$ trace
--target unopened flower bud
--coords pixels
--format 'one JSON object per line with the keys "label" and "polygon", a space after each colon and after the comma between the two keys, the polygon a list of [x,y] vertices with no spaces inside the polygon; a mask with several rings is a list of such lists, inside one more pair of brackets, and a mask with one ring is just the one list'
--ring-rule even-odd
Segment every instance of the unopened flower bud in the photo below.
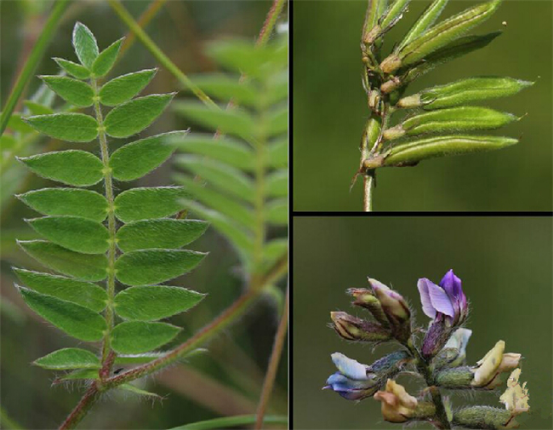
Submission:
{"label": "unopened flower bud", "polygon": [[507,410],[485,406],[474,406],[472,407],[468,407],[455,412],[453,416],[453,424],[460,427],[478,429],[516,428],[517,424],[512,417],[512,414]]}
{"label": "unopened flower bud", "polygon": [[434,359],[434,368],[438,369],[446,367],[456,367],[461,365],[464,363],[466,356],[466,348],[472,332],[471,330],[463,328],[458,328],[449,339],[443,348]]}
{"label": "unopened flower bud", "polygon": [[379,324],[361,319],[350,315],[345,312],[331,312],[331,318],[333,322],[333,327],[340,336],[347,340],[356,341],[370,341],[374,342],[387,340],[391,338],[391,332]]}
{"label": "unopened flower bud", "polygon": [[403,423],[415,418],[420,419],[427,417],[433,416],[435,412],[435,408],[433,404],[428,402],[418,402],[416,398],[408,394],[403,386],[397,383],[393,379],[388,379],[386,385],[385,391],[378,391],[374,396],[375,400],[381,401],[381,409],[383,417],[387,422]]}
{"label": "unopened flower bud", "polygon": [[410,319],[410,311],[406,301],[401,295],[375,279],[369,278],[369,282],[374,292],[390,322],[390,323],[395,324],[406,322]]}
{"label": "unopened flower bud", "polygon": [[383,310],[379,300],[376,298],[372,290],[367,289],[363,288],[353,288],[348,290],[348,294],[352,295],[355,299],[353,305],[365,308],[373,315],[373,317],[385,327],[388,327],[389,323],[387,318]]}
{"label": "unopened flower bud", "polygon": [[351,359],[340,353],[334,353],[331,358],[339,371],[330,376],[327,380],[327,385],[322,389],[330,389],[336,392],[348,400],[360,400],[373,395],[377,391],[380,384],[379,380],[374,374],[369,371],[369,367],[360,363],[355,360]]}

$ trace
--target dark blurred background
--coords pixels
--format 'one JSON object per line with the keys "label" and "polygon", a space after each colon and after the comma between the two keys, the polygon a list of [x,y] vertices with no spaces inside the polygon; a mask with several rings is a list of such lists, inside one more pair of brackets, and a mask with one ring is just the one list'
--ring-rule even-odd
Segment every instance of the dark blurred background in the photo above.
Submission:
{"label": "dark blurred background", "polygon": [[[260,302],[253,311],[208,345],[209,352],[190,359],[189,363],[173,367],[143,382],[142,387],[166,397],[163,401],[154,403],[116,392],[95,407],[83,423],[83,428],[106,429],[163,429],[210,418],[255,412],[279,317],[276,303],[267,300]],[[38,270],[43,269],[15,246],[14,238],[36,238],[22,220],[38,215],[13,198],[11,194],[57,184],[45,182],[15,165],[2,182],[1,279],[2,286],[1,317],[1,410],[27,429],[55,429],[76,404],[83,390],[79,384],[50,387],[55,373],[31,365],[32,361],[62,347],[85,346],[47,324],[28,309],[13,286],[12,265]],[[216,69],[214,65],[203,53],[208,42],[234,36],[255,40],[272,2],[266,1],[187,1],[166,1],[145,30],[181,70],[190,75]],[[232,248],[211,228],[203,238],[191,245],[192,249],[211,252],[200,267],[191,274],[173,282],[209,295],[198,307],[169,321],[185,328],[174,344],[181,343],[214,318],[241,294],[242,285],[237,258]],[[1,1],[0,26],[1,46],[1,100],[4,105],[16,75],[40,31],[50,9],[51,1]],[[103,1],[74,1],[67,9],[62,22],[35,74],[55,74],[59,71],[51,57],[61,57],[77,61],[71,45],[71,34],[75,21],[80,20],[94,32],[102,49],[126,34],[127,29]],[[117,63],[110,77],[160,65],[139,42],[135,43]],[[268,413],[287,415],[287,358],[282,358]],[[189,127],[188,123],[168,109],[141,137]],[[143,94],[182,90],[174,77],[161,68]],[[171,185],[172,164],[168,162],[162,167],[131,186]],[[68,149],[69,145],[42,139],[28,151],[36,153],[54,149]],[[124,5],[136,19],[149,7],[151,1],[124,1]],[[39,81],[35,76],[32,80],[27,96],[37,88]],[[181,91],[178,97],[189,97],[188,93]],[[91,150],[89,145],[71,145]],[[130,185],[119,184],[119,191]]]}
{"label": "dark blurred background", "polygon": [[[423,161],[415,168],[378,169],[378,185],[375,191],[374,210],[485,211],[552,211],[552,205],[552,21],[553,3],[549,1],[507,0],[488,21],[472,30],[469,34],[482,34],[503,29],[503,34],[485,48],[437,68],[412,84],[407,91],[407,96],[425,88],[479,75],[507,76],[537,82],[534,86],[514,96],[485,102],[484,105],[519,115],[528,114],[523,120],[491,133],[522,138],[518,145],[500,151]],[[293,158],[293,206],[295,210],[334,211],[357,211],[362,209],[362,187],[359,182],[352,192],[348,192],[351,180],[359,164],[359,144],[368,113],[366,96],[361,84],[360,37],[367,1],[296,1],[293,5]],[[394,29],[386,36],[385,53],[390,51],[394,43],[400,40],[430,1],[423,0],[410,2],[409,11]],[[439,19],[443,19],[480,2],[451,0]]]}
{"label": "dark blurred background", "polygon": [[[520,352],[523,356],[521,381],[528,381],[531,412],[517,417],[522,429],[553,429],[552,414],[552,264],[552,226],[550,217],[399,217],[295,217],[293,232],[293,381],[293,423],[295,429],[399,429],[401,425],[385,423],[381,418],[380,403],[370,398],[357,404],[327,390],[321,390],[328,376],[336,371],[329,354],[339,351],[362,363],[369,364],[394,349],[388,344],[373,351],[370,346],[346,343],[328,326],[331,311],[342,310],[361,317],[368,316],[361,310],[352,308],[345,290],[354,287],[367,287],[366,276],[376,278],[409,299],[420,325],[425,325],[430,321],[422,312],[416,283],[419,278],[426,277],[437,284],[450,268],[462,279],[464,291],[470,301],[471,311],[466,327],[473,331],[467,350],[468,363],[474,364],[501,339],[506,342],[506,352]],[[463,406],[477,402],[503,408],[498,399],[499,393],[465,394],[452,397],[454,406]],[[403,377],[398,381],[415,392],[411,378]],[[433,428],[421,424],[420,428]]]}

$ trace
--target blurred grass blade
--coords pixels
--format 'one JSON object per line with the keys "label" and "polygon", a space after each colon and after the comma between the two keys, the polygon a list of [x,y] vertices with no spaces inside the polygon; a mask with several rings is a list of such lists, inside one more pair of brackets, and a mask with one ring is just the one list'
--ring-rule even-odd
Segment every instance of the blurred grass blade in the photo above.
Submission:
{"label": "blurred grass blade", "polygon": [[58,0],[55,4],[51,14],[42,30],[38,39],[33,47],[25,64],[3,109],[0,118],[0,136],[3,135],[9,120],[26,85],[32,76],[36,67],[41,59],[46,49],[56,30],[61,17],[70,0]]}
{"label": "blurred grass blade", "polygon": [[[240,416],[226,417],[213,419],[189,424],[169,429],[170,430],[207,430],[224,429],[232,427],[251,425],[256,423],[256,415],[242,415]],[[264,417],[263,423],[267,425],[272,424],[286,426],[288,425],[288,417],[285,416],[269,415]]]}

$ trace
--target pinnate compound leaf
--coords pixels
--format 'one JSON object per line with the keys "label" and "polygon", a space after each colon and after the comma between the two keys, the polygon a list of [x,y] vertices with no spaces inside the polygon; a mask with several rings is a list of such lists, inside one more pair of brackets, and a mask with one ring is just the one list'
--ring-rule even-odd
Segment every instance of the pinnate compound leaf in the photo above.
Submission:
{"label": "pinnate compound leaf", "polygon": [[54,60],[64,71],[78,79],[84,80],[90,78],[90,71],[85,67],[79,64],[60,58],[54,58]]}
{"label": "pinnate compound leaf", "polygon": [[219,189],[232,194],[249,202],[253,202],[255,198],[255,190],[254,185],[251,179],[241,171],[237,169],[216,161],[196,156],[185,155],[181,155],[176,158],[176,163],[180,166],[186,168],[206,181],[213,186]]}
{"label": "pinnate compound leaf", "polygon": [[31,241],[19,241],[18,243],[26,253],[47,267],[66,275],[74,277],[81,280],[94,282],[104,280],[107,275],[107,271],[108,263],[105,255],[87,255],[68,250],[56,244],[45,241],[37,240]]}
{"label": "pinnate compound leaf", "polygon": [[39,78],[43,80],[47,86],[62,98],[68,102],[78,107],[90,107],[93,103],[94,91],[87,83],[66,77],[60,76],[39,76]]}
{"label": "pinnate compound leaf", "polygon": [[83,306],[97,312],[102,311],[106,306],[108,298],[105,290],[97,285],[90,283],[60,276],[37,272],[27,270],[18,268],[12,268],[24,286],[43,294],[51,296]]}
{"label": "pinnate compound leaf", "polygon": [[151,95],[135,99],[114,108],[107,115],[104,122],[107,134],[113,137],[120,138],[128,137],[138,133],[148,127],[166,108],[176,93],[159,95]]}
{"label": "pinnate compound leaf", "polygon": [[127,144],[117,150],[111,155],[109,163],[112,170],[113,177],[118,180],[125,181],[131,181],[140,178],[155,169],[169,158],[175,150],[167,143],[172,139],[178,137],[185,137],[187,131],[173,131],[144,139]]}
{"label": "pinnate compound leaf", "polygon": [[135,394],[140,396],[154,398],[158,399],[162,399],[162,396],[158,395],[158,394],[147,391],[137,387],[131,384],[122,384],[117,387],[117,389],[118,389]]}
{"label": "pinnate compound leaf", "polygon": [[78,150],[69,150],[65,151],[51,152],[23,158],[17,159],[24,164],[35,173],[42,177],[74,186],[90,186],[99,182],[103,177],[103,164],[101,160],[89,152]]}
{"label": "pinnate compound leaf", "polygon": [[99,54],[95,60],[92,66],[92,71],[96,77],[103,77],[110,71],[113,66],[115,62],[124,38],[122,38],[112,44]]}
{"label": "pinnate compound leaf", "polygon": [[74,27],[73,34],[73,45],[77,56],[82,65],[90,69],[99,54],[99,51],[96,40],[93,34],[84,24],[77,22]]}
{"label": "pinnate compound leaf", "polygon": [[288,171],[284,169],[273,172],[267,176],[266,181],[266,191],[269,196],[276,197],[284,197],[288,195]]}
{"label": "pinnate compound leaf", "polygon": [[275,200],[267,204],[266,211],[266,218],[268,222],[277,225],[286,225],[288,222],[288,203],[287,199],[278,199],[280,200]]}
{"label": "pinnate compound leaf", "polygon": [[157,73],[157,69],[148,69],[142,71],[128,74],[117,77],[103,85],[99,93],[101,104],[108,106],[115,106],[127,102],[141,92]]}
{"label": "pinnate compound leaf", "polygon": [[249,265],[253,251],[253,240],[251,236],[227,217],[220,213],[206,207],[191,200],[182,200],[182,204],[187,208],[202,218],[208,221],[222,234],[227,237],[232,244],[238,251],[242,259]]}
{"label": "pinnate compound leaf", "polygon": [[114,302],[116,309],[116,313],[124,319],[129,320],[151,321],[169,317],[176,314],[186,311],[200,302],[206,295],[180,287],[164,286],[143,286],[128,288],[122,291],[115,297]]}
{"label": "pinnate compound leaf", "polygon": [[228,196],[198,183],[188,176],[176,174],[174,178],[177,183],[184,185],[187,191],[195,198],[208,207],[215,210],[241,224],[247,228],[251,228],[255,222],[255,216],[251,207],[243,204],[231,196]]}
{"label": "pinnate compound leaf", "polygon": [[253,171],[255,167],[255,155],[249,147],[237,140],[224,136],[214,139],[213,135],[207,134],[193,133],[188,135],[183,139],[176,138],[171,140],[171,144],[183,152],[203,155],[215,160],[219,161],[242,170]]}
{"label": "pinnate compound leaf", "polygon": [[159,219],[138,221],[124,225],[117,232],[117,242],[118,246],[122,251],[127,252],[142,249],[162,248],[163,249],[176,249],[181,247],[194,241],[202,235],[208,227],[208,223],[203,221],[195,220]]}
{"label": "pinnate compound leaf", "polygon": [[153,322],[132,321],[120,323],[116,326],[111,333],[111,346],[117,353],[126,354],[136,354],[148,352],[161,346],[172,340],[181,330],[181,328],[165,323]]}
{"label": "pinnate compound leaf", "polygon": [[98,357],[91,352],[80,348],[65,348],[53,352],[34,361],[33,364],[46,369],[57,370],[82,369],[101,369],[101,363]]}
{"label": "pinnate compound leaf", "polygon": [[46,217],[27,220],[33,229],[45,238],[54,243],[72,251],[88,254],[102,254],[108,251],[109,243],[109,233],[105,226],[98,222],[83,218],[70,216],[48,216]]}
{"label": "pinnate compound leaf", "polygon": [[247,141],[251,141],[255,138],[256,132],[256,123],[249,113],[242,109],[238,108],[233,108],[229,110],[217,109],[208,107],[199,102],[194,102],[188,101],[186,102],[174,102],[174,109],[191,120],[203,126],[213,130],[219,129],[222,133],[234,135],[242,138]]}
{"label": "pinnate compound leaf", "polygon": [[26,123],[36,130],[49,136],[58,139],[71,142],[89,142],[96,138],[98,134],[98,124],[95,118],[88,115],[79,113],[56,113],[58,114],[32,116],[25,119]]}
{"label": "pinnate compound leaf", "polygon": [[53,114],[54,110],[48,106],[39,103],[31,100],[26,100],[25,102],[24,100],[24,105],[28,108],[32,115],[44,115]]}
{"label": "pinnate compound leaf", "polygon": [[393,147],[384,160],[384,166],[389,166],[411,164],[416,163],[425,159],[445,156],[458,155],[476,152],[482,152],[507,147],[517,143],[517,139],[505,137],[491,136],[455,135],[449,136],[440,136],[414,140],[403,143]]}
{"label": "pinnate compound leaf", "polygon": [[103,317],[97,313],[85,307],[50,296],[42,294],[26,288],[18,287],[22,295],[24,300],[31,309],[58,328],[65,332],[71,336],[84,341],[97,341],[102,339],[106,327],[106,323]]}
{"label": "pinnate compound leaf", "polygon": [[179,198],[186,198],[190,196],[183,187],[155,187],[153,188],[135,188],[124,192],[118,195],[114,201],[115,209],[115,214],[117,218],[126,223],[139,220],[166,217],[175,214],[184,207],[178,201]]}
{"label": "pinnate compound leaf", "polygon": [[239,77],[231,77],[225,74],[215,73],[213,74],[204,74],[192,77],[191,80],[207,94],[212,97],[227,102],[232,100],[239,105],[244,106],[256,106],[259,102],[259,95],[252,83],[248,81],[239,82]]}
{"label": "pinnate compound leaf", "polygon": [[61,215],[74,216],[88,219],[94,221],[101,222],[106,219],[108,210],[108,203],[104,196],[96,192],[88,190],[69,188],[46,188],[15,196],[34,210],[45,215]]}
{"label": "pinnate compound leaf", "polygon": [[207,254],[199,252],[187,250],[176,250],[151,249],[147,250],[139,250],[126,253],[119,257],[115,264],[116,274],[117,279],[125,285],[140,286],[155,284],[164,282],[182,275],[195,268],[203,259]]}

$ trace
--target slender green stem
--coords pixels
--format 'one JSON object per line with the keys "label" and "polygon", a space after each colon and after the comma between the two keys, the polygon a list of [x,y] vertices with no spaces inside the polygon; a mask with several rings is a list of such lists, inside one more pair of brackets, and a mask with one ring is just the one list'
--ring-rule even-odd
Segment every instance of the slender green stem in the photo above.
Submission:
{"label": "slender green stem", "polygon": [[71,413],[62,424],[59,428],[59,430],[66,430],[75,428],[82,420],[95,403],[99,398],[101,394],[97,387],[96,382],[94,382],[89,388],[83,396],[78,404]]}
{"label": "slender green stem", "polygon": [[366,212],[372,212],[373,190],[374,176],[371,174],[364,174],[364,197],[363,210]]}
{"label": "slender green stem", "polygon": [[131,15],[118,0],[108,0],[109,4],[117,15],[128,27],[157,60],[172,74],[177,78],[182,85],[190,89],[196,97],[209,107],[219,109],[218,105],[213,102],[205,92],[204,92],[189,79],[161,50],[138,24]]}
{"label": "slender green stem", "polygon": [[52,12],[40,34],[39,38],[31,51],[27,60],[2,111],[0,118],[0,136],[4,133],[10,118],[28,82],[33,75],[36,68],[52,38],[62,15],[70,0],[58,0],[55,5]]}
{"label": "slender green stem", "polygon": [[[149,22],[153,19],[158,12],[165,4],[168,0],[153,0],[148,7],[142,14],[137,21],[138,27],[145,28]],[[136,37],[132,30],[126,37],[120,49],[119,54],[119,58],[131,47],[134,42]]]}
{"label": "slender green stem", "polygon": [[257,411],[257,417],[255,429],[258,430],[262,429],[264,421],[264,417],[273,388],[284,343],[286,336],[288,324],[289,300],[289,287],[286,293],[286,299],[280,323],[276,334],[273,348],[263,387],[262,392]]}
{"label": "slender green stem", "polygon": [[[241,415],[237,416],[219,418],[198,422],[177,427],[170,429],[171,430],[205,430],[226,429],[230,427],[254,424],[256,420],[256,415]],[[265,423],[267,424],[288,425],[288,416],[274,416],[265,416]]]}
{"label": "slender green stem", "polygon": [[286,0],[274,0],[271,8],[267,15],[266,19],[259,35],[257,42],[257,46],[264,46],[269,39],[278,18],[282,12]]}
{"label": "slender green stem", "polygon": [[115,271],[116,249],[116,224],[114,212],[114,201],[113,182],[111,170],[109,163],[109,151],[105,129],[99,99],[99,89],[96,79],[92,77],[91,82],[94,93],[94,108],[98,124],[100,149],[101,149],[101,158],[104,165],[103,174],[104,174],[105,196],[108,202],[108,219],[109,247],[107,252],[108,264],[107,290],[108,302],[105,312],[106,323],[108,328],[105,335],[102,350],[102,362],[107,364],[107,368],[102,370],[109,375],[110,368],[113,360],[109,364],[108,359],[110,348],[110,337],[114,324],[113,300],[115,295]]}

